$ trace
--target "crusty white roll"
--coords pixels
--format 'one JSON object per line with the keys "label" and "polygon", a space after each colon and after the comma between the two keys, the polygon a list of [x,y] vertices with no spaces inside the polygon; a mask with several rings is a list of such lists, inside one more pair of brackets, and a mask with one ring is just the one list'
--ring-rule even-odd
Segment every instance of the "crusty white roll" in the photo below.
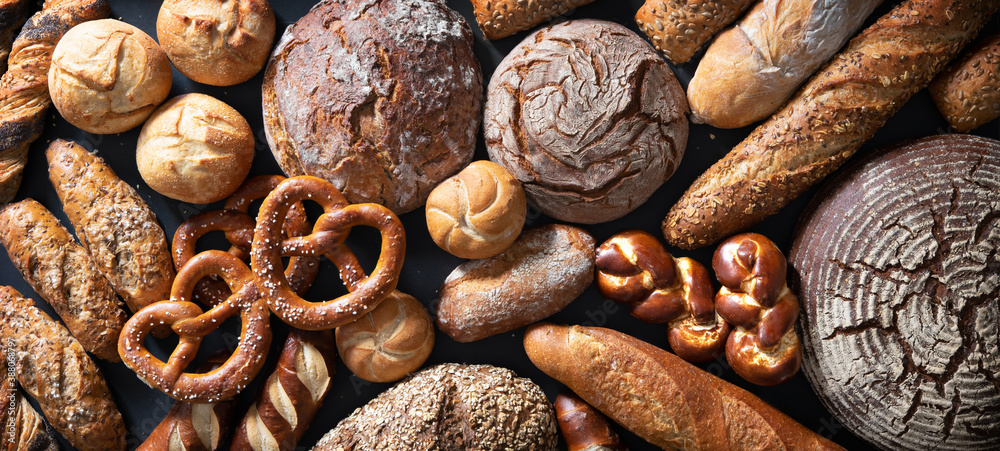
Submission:
{"label": "crusty white roll", "polygon": [[336,328],[336,342],[338,350],[345,364],[354,374],[362,379],[373,382],[392,382],[398,380],[420,367],[430,354],[433,348],[435,331],[433,322],[426,308],[414,297],[396,290],[391,293],[373,310],[356,321]]}
{"label": "crusty white roll", "polygon": [[882,0],[763,0],[755,5],[736,25],[719,34],[703,56],[688,87],[688,96],[692,122],[705,123],[721,128],[739,128],[765,118],[778,109],[812,73],[833,56],[860,27]]}

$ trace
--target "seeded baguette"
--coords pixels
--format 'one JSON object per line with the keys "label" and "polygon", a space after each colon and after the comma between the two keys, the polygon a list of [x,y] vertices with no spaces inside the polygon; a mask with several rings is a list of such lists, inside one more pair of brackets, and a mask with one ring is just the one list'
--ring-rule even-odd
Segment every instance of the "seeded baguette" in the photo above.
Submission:
{"label": "seeded baguette", "polygon": [[917,92],[927,86],[933,78],[976,34],[1000,6],[1000,0],[908,0],[899,5],[851,41],[846,48],[821,70],[783,107],[722,159],[701,175],[671,209],[662,225],[664,236],[674,246],[691,249],[709,244],[755,224],[774,213],[842,164]]}
{"label": "seeded baguette", "polygon": [[635,20],[639,27],[650,39],[656,49],[663,53],[666,58],[675,64],[686,63],[706,43],[717,33],[733,22],[748,8],[753,4],[754,0],[647,0],[636,14]]}
{"label": "seeded baguette", "polygon": [[929,90],[934,103],[954,130],[961,133],[968,132],[1000,116],[1000,32],[985,39],[974,48],[965,53],[960,60],[952,64],[930,83]]}
{"label": "seeded baguette", "polygon": [[472,0],[476,20],[487,39],[494,40],[502,38],[530,28],[556,16],[580,6],[593,2],[593,0]]}

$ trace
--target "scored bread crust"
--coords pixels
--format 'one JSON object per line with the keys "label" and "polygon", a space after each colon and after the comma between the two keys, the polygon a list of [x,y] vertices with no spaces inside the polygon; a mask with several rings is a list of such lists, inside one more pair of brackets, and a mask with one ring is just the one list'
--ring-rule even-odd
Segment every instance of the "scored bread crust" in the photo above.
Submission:
{"label": "scored bread crust", "polygon": [[698,178],[671,209],[661,227],[666,240],[674,246],[691,249],[710,244],[757,223],[776,212],[839,166],[856,151],[914,94],[925,87],[931,80],[976,34],[1000,6],[1000,0],[909,0],[902,3],[850,41],[846,48],[812,78],[789,102],[725,156]]}

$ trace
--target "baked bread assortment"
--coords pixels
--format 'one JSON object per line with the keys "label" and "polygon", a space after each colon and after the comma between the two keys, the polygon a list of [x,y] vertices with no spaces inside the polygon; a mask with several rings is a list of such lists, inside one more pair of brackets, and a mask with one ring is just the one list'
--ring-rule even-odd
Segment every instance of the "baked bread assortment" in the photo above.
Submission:
{"label": "baked bread assortment", "polygon": [[805,350],[804,373],[824,404],[847,429],[882,449],[993,449],[1000,441],[1000,367],[998,339],[1000,248],[1000,141],[967,135],[939,135],[888,146],[855,161],[827,181],[808,206],[796,231],[789,258],[803,302],[799,325]]}
{"label": "baked bread assortment", "polygon": [[267,0],[242,0],[221,2],[197,0],[168,0],[161,3],[156,22],[156,34],[159,42],[170,61],[181,73],[197,82],[218,86],[228,86],[242,83],[257,74],[266,64],[274,38],[276,29],[274,13]]}
{"label": "baked bread assortment", "polygon": [[477,259],[491,257],[505,250],[520,234],[526,218],[526,197],[520,182],[503,167],[488,160],[480,160],[472,163],[457,174],[447,179],[431,191],[425,208],[428,228],[432,238],[437,245],[451,254],[462,258]]}
{"label": "baked bread assortment", "polygon": [[856,37],[806,84],[789,102],[696,180],[670,210],[662,225],[663,236],[674,246],[691,249],[710,244],[758,223],[776,212],[846,161],[914,94],[925,87],[933,78],[978,32],[1000,6],[997,0],[906,0]]}
{"label": "baked bread assortment", "polygon": [[586,19],[565,22],[540,29],[527,37],[500,62],[489,83],[485,111],[484,134],[490,159],[505,167],[522,182],[529,201],[549,216],[564,221],[593,224],[617,219],[643,204],[662,183],[673,174],[683,156],[688,136],[687,107],[683,91],[669,67],[646,42],[627,28],[611,22]]}
{"label": "baked bread assortment", "polygon": [[934,103],[955,132],[969,132],[1000,116],[1000,33],[996,33],[984,39],[975,46],[964,53],[961,58],[951,64],[932,81],[928,88]]}
{"label": "baked bread assortment", "polygon": [[536,0],[528,1],[506,0],[471,0],[477,23],[487,39],[493,40],[503,38],[532,27],[577,7],[590,3],[595,0]]}
{"label": "baked bread assortment", "polygon": [[136,162],[143,180],[155,191],[168,197],[185,202],[204,204],[222,200],[234,192],[243,182],[249,172],[254,156],[254,136],[246,119],[230,106],[210,96],[198,93],[190,93],[173,98],[155,110],[143,126],[136,147]]}
{"label": "baked bread assortment", "polygon": [[765,119],[785,103],[808,77],[835,54],[860,27],[882,0],[855,0],[828,2],[813,0],[764,0],[755,4],[737,24],[719,34],[705,52],[687,89],[692,122],[704,123],[721,128],[738,128]]}
{"label": "baked bread assortment", "polygon": [[415,297],[395,290],[373,310],[352,323],[336,328],[336,346],[346,366],[359,378],[372,382],[395,382],[421,367],[434,348],[435,332],[433,320],[425,307]]}
{"label": "baked bread assortment", "polygon": [[464,19],[441,0],[379,0],[372,3],[343,0],[323,0],[286,30],[274,49],[263,78],[263,110],[267,140],[277,161],[287,176],[310,175],[332,181],[351,203],[380,203],[398,214],[421,208],[434,186],[466,166],[472,159],[482,114],[482,74],[472,49],[472,32]]}
{"label": "baked bread assortment", "polygon": [[552,405],[538,386],[528,379],[517,377],[513,371],[488,365],[466,365],[449,363],[428,368],[397,384],[343,420],[316,444],[314,451],[394,449],[461,450],[554,450],[558,442],[556,421]]}
{"label": "baked bread assortment", "polygon": [[635,20],[640,29],[646,34],[654,46],[669,60],[676,65],[688,62],[696,52],[716,34],[741,16],[754,2],[750,0],[646,0],[635,16]]}
{"label": "baked bread assortment", "polygon": [[52,102],[63,118],[78,128],[92,133],[109,134],[125,132],[142,124],[160,103],[166,99],[172,84],[171,65],[162,50],[150,36],[134,26],[114,19],[102,19],[81,24],[71,29],[54,49],[48,75],[49,89]]}

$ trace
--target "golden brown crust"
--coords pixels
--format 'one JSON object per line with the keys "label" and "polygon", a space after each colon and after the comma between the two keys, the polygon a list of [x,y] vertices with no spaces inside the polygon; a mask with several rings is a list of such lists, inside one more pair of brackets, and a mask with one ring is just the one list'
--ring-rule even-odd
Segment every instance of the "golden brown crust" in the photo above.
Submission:
{"label": "golden brown crust", "polygon": [[471,0],[477,23],[487,39],[494,40],[502,38],[530,28],[543,22],[580,6],[588,4],[595,0]]}
{"label": "golden brown crust", "polygon": [[541,323],[528,327],[523,344],[530,360],[545,373],[566,385],[585,401],[637,435],[664,449],[714,450],[721,449],[843,449],[811,431],[753,395],[705,372],[662,349],[611,329],[574,326],[561,326]]}
{"label": "golden brown crust", "polygon": [[968,132],[1000,116],[1000,33],[987,37],[974,48],[967,51],[961,59],[953,63],[934,79],[928,87],[933,101],[955,132]]}
{"label": "golden brown crust", "polygon": [[99,272],[95,263],[87,252],[43,205],[31,198],[0,208],[0,240],[11,260],[25,279],[38,294],[53,307],[71,333],[78,339],[85,349],[100,358],[113,362],[120,361],[117,351],[118,336],[127,318],[121,303],[107,279]]}
{"label": "golden brown crust", "polygon": [[0,75],[7,70],[7,59],[10,53],[13,42],[21,28],[31,13],[32,1],[28,0],[0,0]]}
{"label": "golden brown crust", "polygon": [[671,209],[661,227],[667,241],[680,248],[691,249],[712,243],[754,224],[771,215],[842,164],[915,93],[927,85],[933,77],[969,41],[1000,6],[998,0],[907,0],[864,31],[814,77],[778,112],[755,130],[726,156],[701,175]]}
{"label": "golden brown crust", "polygon": [[345,364],[357,377],[372,382],[394,382],[421,367],[433,350],[435,331],[432,318],[425,307],[413,296],[395,290],[373,310],[358,320],[336,328],[336,344]]}
{"label": "golden brown crust", "polygon": [[30,144],[41,135],[47,110],[51,103],[48,92],[48,73],[53,49],[61,37],[76,24],[110,16],[110,9],[107,0],[49,0],[41,12],[37,13],[27,22],[13,45],[8,63],[8,70],[0,80],[0,202],[9,202],[15,195],[19,187]]}
{"label": "golden brown crust", "polygon": [[49,162],[49,177],[63,205],[64,210],[82,244],[89,252],[101,271],[134,313],[149,304],[169,298],[170,286],[175,274],[164,231],[156,221],[156,217],[134,188],[119,179],[103,161],[76,143],[56,139],[47,149],[46,156]]}
{"label": "golden brown crust", "polygon": [[8,403],[0,411],[0,439],[1,449],[5,451],[27,450],[36,451],[56,451],[60,449],[59,444],[50,428],[17,388],[16,383],[10,375],[6,357],[7,353],[4,348],[3,357],[0,361],[0,402]]}
{"label": "golden brown crust", "polygon": [[647,0],[637,13],[635,19],[640,28],[649,38],[653,44],[667,59],[676,64],[685,63],[707,42],[717,33],[734,21],[752,4],[754,0]]}
{"label": "golden brown crust", "polygon": [[624,445],[606,417],[570,391],[558,394],[554,402],[555,410],[560,430],[567,444],[568,451],[626,451],[627,449]]}
{"label": "golden brown crust", "polygon": [[98,368],[77,340],[62,326],[36,307],[31,299],[24,298],[17,290],[7,286],[0,286],[0,336],[4,343],[12,343],[15,357],[15,374],[22,387],[38,402],[44,415],[55,429],[75,447],[82,450],[125,450],[125,428],[122,417]]}

